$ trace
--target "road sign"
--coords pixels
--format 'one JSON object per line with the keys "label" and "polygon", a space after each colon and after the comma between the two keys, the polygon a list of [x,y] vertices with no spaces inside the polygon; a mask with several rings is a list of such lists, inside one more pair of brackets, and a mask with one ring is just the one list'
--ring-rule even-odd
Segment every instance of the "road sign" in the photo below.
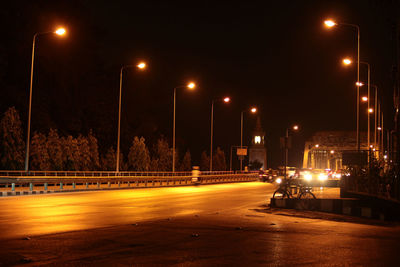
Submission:
{"label": "road sign", "polygon": [[240,156],[246,156],[247,154],[247,148],[238,148],[237,151],[237,155]]}

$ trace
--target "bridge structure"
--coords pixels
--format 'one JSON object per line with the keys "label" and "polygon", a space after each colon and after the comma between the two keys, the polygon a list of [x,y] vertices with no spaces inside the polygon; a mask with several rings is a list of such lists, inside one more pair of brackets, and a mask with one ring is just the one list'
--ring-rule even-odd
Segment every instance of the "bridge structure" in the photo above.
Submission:
{"label": "bridge structure", "polygon": [[[343,154],[357,151],[356,136],[356,132],[342,131],[318,131],[310,139],[305,142],[303,164],[303,168],[324,169],[329,169],[336,170],[344,168],[343,159]],[[367,133],[361,131],[360,136],[360,145],[361,151],[368,152],[367,137]]]}

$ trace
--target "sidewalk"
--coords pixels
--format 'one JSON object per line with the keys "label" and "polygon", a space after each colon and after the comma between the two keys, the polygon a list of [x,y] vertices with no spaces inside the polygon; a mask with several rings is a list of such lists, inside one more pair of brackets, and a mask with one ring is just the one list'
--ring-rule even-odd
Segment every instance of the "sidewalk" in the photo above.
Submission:
{"label": "sidewalk", "polygon": [[340,198],[340,188],[336,188],[314,187],[312,191],[316,198],[317,199],[301,199],[293,198],[275,199],[271,198],[271,208],[280,208],[302,210],[319,211],[337,214],[348,215],[359,217],[382,220],[396,220],[396,216],[393,216],[393,208],[386,205],[378,205],[372,201],[368,201],[356,198]]}

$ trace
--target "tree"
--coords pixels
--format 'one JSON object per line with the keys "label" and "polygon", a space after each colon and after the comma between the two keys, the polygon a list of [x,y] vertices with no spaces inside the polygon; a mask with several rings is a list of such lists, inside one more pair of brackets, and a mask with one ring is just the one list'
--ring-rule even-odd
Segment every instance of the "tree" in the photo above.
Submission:
{"label": "tree", "polygon": [[107,151],[105,155],[101,158],[101,161],[102,169],[106,171],[115,171],[116,165],[116,153],[112,146]]}
{"label": "tree", "polygon": [[153,150],[152,163],[151,162],[152,170],[157,171],[170,171],[172,168],[172,151],[169,147],[168,143],[162,136],[157,142]]}
{"label": "tree", "polygon": [[128,156],[128,167],[129,171],[131,169],[135,171],[148,171],[150,168],[150,157],[149,152],[147,147],[146,146],[144,137],[140,137],[140,139],[136,136],[135,136],[132,143]]}
{"label": "tree", "polygon": [[80,134],[76,140],[77,142],[77,150],[76,159],[78,159],[77,163],[76,161],[77,170],[80,170],[87,171],[91,169],[91,161],[89,143],[87,137],[85,137],[81,135]]}
{"label": "tree", "polygon": [[191,161],[191,155],[189,151],[187,151],[184,156],[180,165],[180,170],[183,171],[190,171],[192,170]]}
{"label": "tree", "polygon": [[48,152],[46,142],[47,144],[47,139],[45,135],[44,134],[35,132],[32,138],[31,145],[30,155],[31,159],[31,169],[33,170],[37,170],[46,171],[51,169],[50,158]]}
{"label": "tree", "polygon": [[64,169],[64,162],[63,147],[63,143],[58,134],[58,131],[54,129],[50,129],[47,139],[46,145],[47,151],[49,157],[50,169],[53,170],[59,171]]}
{"label": "tree", "polygon": [[79,149],[78,140],[72,137],[73,136],[69,136],[67,137],[62,139],[64,151],[63,152],[64,156],[65,168],[68,171],[79,170],[80,166],[80,153]]}
{"label": "tree", "polygon": [[208,170],[209,170],[210,163],[210,159],[206,152],[207,151],[203,151],[201,155],[200,165],[200,169],[205,171]]}
{"label": "tree", "polygon": [[88,135],[89,154],[90,158],[90,169],[93,170],[98,170],[100,166],[99,158],[98,145],[98,141],[96,137],[93,134],[92,130],[91,129]]}
{"label": "tree", "polygon": [[214,154],[213,159],[213,170],[220,171],[225,171],[227,167],[226,165],[226,161],[224,151],[217,147],[217,149]]}
{"label": "tree", "polygon": [[5,112],[3,117],[0,123],[0,144],[1,146],[0,151],[1,165],[4,169],[13,170],[23,169],[24,159],[24,152],[25,144],[23,140],[22,134],[21,121],[19,115],[15,107],[11,107]]}

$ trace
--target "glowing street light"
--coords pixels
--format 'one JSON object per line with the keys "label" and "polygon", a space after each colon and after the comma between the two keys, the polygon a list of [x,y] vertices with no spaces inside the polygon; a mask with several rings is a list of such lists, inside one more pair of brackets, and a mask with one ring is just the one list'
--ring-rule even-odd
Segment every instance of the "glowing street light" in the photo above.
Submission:
{"label": "glowing street light", "polygon": [[318,148],[319,148],[319,144],[316,144],[315,147]]}
{"label": "glowing street light", "polygon": [[367,102],[368,101],[368,97],[367,96],[363,96],[362,99],[363,102]]}
{"label": "glowing street light", "polygon": [[358,87],[361,87],[365,84],[361,82],[357,82],[354,84]]}
{"label": "glowing street light", "polygon": [[63,27],[59,28],[54,32],[54,33],[60,36],[62,36],[66,34],[66,32],[65,28],[61,28]]}
{"label": "glowing street light", "polygon": [[29,168],[29,161],[30,143],[30,139],[31,117],[32,95],[33,73],[34,75],[34,62],[35,48],[36,38],[41,35],[51,34],[55,34],[59,36],[65,35],[66,31],[64,28],[58,28],[57,30],[53,31],[45,32],[41,32],[35,33],[33,37],[33,41],[31,59],[31,66],[30,85],[29,98],[28,115],[27,136],[26,146],[25,165],[25,172],[28,172]]}
{"label": "glowing street light", "polygon": [[293,128],[293,130],[297,131],[299,128],[299,126],[298,125],[294,125]]}
{"label": "glowing street light", "polygon": [[331,28],[337,25],[337,23],[332,20],[328,19],[330,20],[325,20],[324,23],[327,28]]}
{"label": "glowing street light", "polygon": [[377,127],[377,130],[381,131],[383,129],[381,127]]}
{"label": "glowing street light", "polygon": [[137,66],[137,68],[142,69],[142,70],[146,68],[146,63],[145,62],[141,62],[135,66]]}
{"label": "glowing street light", "polygon": [[333,154],[336,152],[333,150],[331,150],[330,153]]}
{"label": "glowing street light", "polygon": [[374,109],[370,108],[368,109],[368,113],[373,113],[374,111]]}
{"label": "glowing street light", "polygon": [[348,65],[352,64],[352,60],[348,58],[344,58],[342,61],[344,65]]}
{"label": "glowing street light", "polygon": [[172,161],[172,172],[175,172],[175,146],[176,130],[176,126],[175,128],[176,122],[176,90],[180,88],[186,88],[190,90],[194,90],[196,86],[197,85],[193,82],[189,82],[187,85],[183,86],[179,86],[174,88],[174,96],[173,102],[174,100],[173,115],[173,142]]}
{"label": "glowing street light", "polygon": [[123,74],[123,70],[129,68],[133,68],[135,67],[141,70],[144,70],[146,67],[146,63],[142,62],[141,62],[136,65],[125,65],[121,67],[120,71],[120,75],[119,94],[119,103],[118,122],[118,128],[117,143],[117,147],[116,166],[116,172],[119,172],[120,164],[120,132],[121,116],[121,112],[122,92],[122,88]]}
{"label": "glowing street light", "polygon": [[[241,112],[241,142],[240,147],[242,150],[243,146],[243,115],[245,111],[246,113],[246,110],[245,110]],[[254,114],[257,112],[257,108],[256,107],[252,107],[251,109],[250,107],[250,112]],[[242,172],[242,165],[243,159],[241,155],[240,162],[240,169]]]}
{"label": "glowing street light", "polygon": [[210,130],[211,128],[210,139],[210,173],[212,170],[213,152],[213,126],[214,118],[213,120],[214,110],[214,102],[216,101],[220,101],[225,103],[229,103],[230,101],[230,97],[223,97],[225,98],[221,98],[213,99],[211,102],[211,125]]}

